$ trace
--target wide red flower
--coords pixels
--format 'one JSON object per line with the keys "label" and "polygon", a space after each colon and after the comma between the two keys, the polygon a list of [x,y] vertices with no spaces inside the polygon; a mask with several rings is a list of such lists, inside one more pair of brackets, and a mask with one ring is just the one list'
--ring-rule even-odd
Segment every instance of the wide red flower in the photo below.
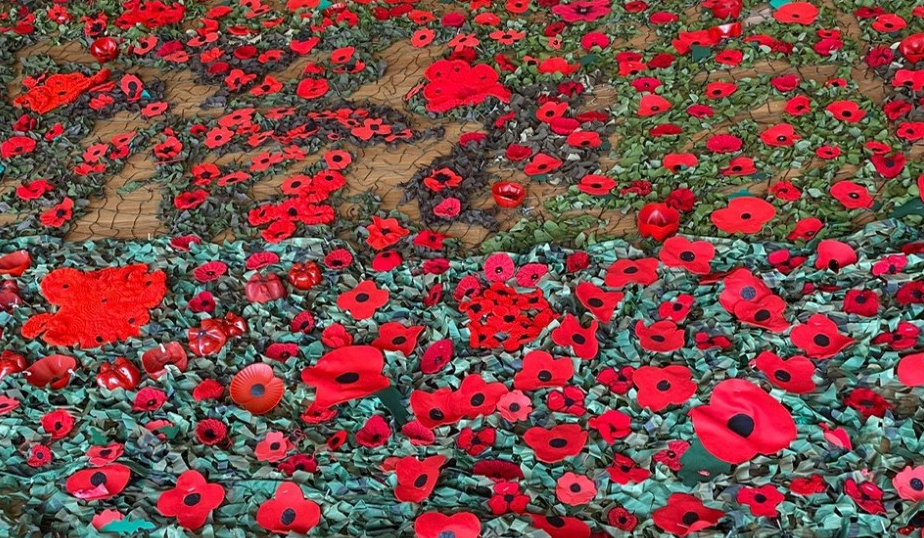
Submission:
{"label": "wide red flower", "polygon": [[188,470],[179,476],[175,488],[162,493],[158,499],[156,504],[158,512],[165,517],[175,517],[179,525],[185,528],[194,530],[203,526],[211,513],[216,508],[223,502],[225,495],[225,490],[220,484],[207,482],[204,476],[195,470]]}
{"label": "wide red flower", "polygon": [[589,538],[591,535],[591,528],[583,521],[575,517],[551,515],[530,514],[533,526],[543,531],[551,538]]}
{"label": "wide red flower", "polygon": [[821,359],[827,359],[837,355],[840,351],[854,343],[853,339],[840,333],[836,323],[823,314],[814,314],[804,323],[797,325],[790,334],[790,338],[793,344],[803,350],[810,358]]}
{"label": "wide red flower", "polygon": [[325,408],[354,399],[364,398],[389,386],[390,382],[382,373],[384,366],[384,357],[381,351],[371,346],[344,346],[322,356],[315,365],[305,368],[300,375],[306,384],[315,388],[315,399],[312,405],[318,408]]}
{"label": "wide red flower", "polygon": [[718,384],[713,390],[709,404],[696,407],[689,412],[695,432],[707,451],[720,460],[737,465],[753,458],[758,454],[771,455],[787,448],[797,435],[796,427],[790,412],[779,402],[756,385],[742,379],[728,379]]}
{"label": "wide red flower", "polygon": [[686,366],[676,365],[672,365],[661,368],[650,366],[643,366],[635,370],[632,376],[632,381],[638,390],[637,399],[639,406],[650,409],[654,412],[658,412],[670,405],[681,405],[687,402],[696,391],[697,387],[696,383],[692,381],[692,373]]}
{"label": "wide red flower", "polygon": [[620,259],[613,263],[607,270],[604,282],[606,286],[616,288],[622,288],[629,284],[638,284],[642,286],[647,286],[657,281],[658,277],[657,272],[659,261],[654,258],[643,258],[634,260],[628,259]]}
{"label": "wide red flower", "polygon": [[654,511],[651,516],[656,526],[666,532],[682,537],[712,527],[725,515],[723,511],[706,507],[701,500],[691,495],[683,493],[672,493],[668,499],[666,505]]}
{"label": "wide red flower", "polygon": [[588,434],[580,425],[574,424],[556,425],[548,429],[540,427],[532,427],[523,435],[523,439],[529,447],[533,449],[536,459],[545,463],[556,463],[570,457],[577,456],[583,449],[586,443]]}
{"label": "wide red flower", "polygon": [[418,338],[425,328],[423,325],[416,325],[408,327],[398,322],[385,322],[379,328],[378,337],[373,341],[371,345],[385,351],[399,351],[406,356],[410,356],[417,345]]}
{"label": "wide red flower", "polygon": [[551,354],[540,350],[534,350],[526,354],[523,359],[521,370],[514,375],[513,383],[515,388],[526,391],[549,387],[557,387],[566,385],[574,375],[574,365],[571,358],[553,358]]}
{"label": "wide red flower", "polygon": [[598,323],[596,320],[592,321],[589,327],[585,328],[581,325],[577,317],[569,313],[563,319],[560,326],[552,331],[552,339],[558,345],[564,347],[570,347],[577,356],[586,360],[593,359],[598,353],[598,343],[596,334],[598,327]]}
{"label": "wide red flower", "polygon": [[481,533],[481,523],[477,516],[468,512],[457,513],[450,516],[435,512],[426,512],[417,517],[414,523],[415,538],[478,538]]}
{"label": "wide red flower", "polygon": [[732,199],[726,208],[714,211],[711,216],[712,223],[720,230],[730,234],[740,233],[745,234],[754,234],[760,232],[767,223],[775,217],[776,211],[773,205],[759,198],[748,196],[740,196]]}
{"label": "wide red flower", "polygon": [[436,455],[419,460],[415,457],[409,456],[398,459],[393,463],[397,478],[397,485],[394,490],[395,496],[399,501],[419,503],[427,499],[435,487],[440,474],[440,468],[447,462],[444,456]]}
{"label": "wide red flower", "polygon": [[362,320],[370,318],[375,314],[377,310],[388,302],[389,294],[387,290],[379,289],[372,280],[363,280],[352,290],[341,294],[337,300],[337,307],[347,312],[357,320]]}
{"label": "wide red flower", "polygon": [[756,357],[754,364],[767,378],[770,383],[789,392],[800,394],[813,392],[816,386],[812,378],[815,372],[815,366],[812,361],[802,356],[795,356],[788,359],[783,359],[771,351],[764,351]]}
{"label": "wide red flower", "polygon": [[65,485],[67,492],[81,500],[92,501],[108,499],[117,495],[126,487],[131,476],[131,472],[128,467],[118,464],[112,464],[98,467],[80,470],[69,477]]}
{"label": "wide red flower", "polygon": [[273,497],[260,504],[256,514],[256,521],[265,530],[279,534],[288,534],[292,532],[300,534],[305,534],[311,531],[320,521],[321,513],[317,504],[313,501],[305,499],[303,491],[297,483],[291,482],[282,482],[277,489]]}
{"label": "wide red flower", "polygon": [[669,267],[681,267],[695,274],[705,275],[710,273],[710,263],[716,253],[714,245],[706,241],[690,241],[683,237],[675,236],[665,240],[659,255],[660,261]]}
{"label": "wide red flower", "polygon": [[666,320],[658,321],[647,327],[643,320],[638,320],[634,326],[635,333],[639,340],[640,344],[645,351],[660,353],[670,353],[681,349],[685,343],[685,332],[672,321]]}
{"label": "wide red flower", "polygon": [[620,292],[609,292],[590,283],[585,281],[578,284],[575,289],[575,295],[584,307],[587,308],[596,319],[603,323],[608,323],[612,318],[614,311],[624,297],[624,293]]}

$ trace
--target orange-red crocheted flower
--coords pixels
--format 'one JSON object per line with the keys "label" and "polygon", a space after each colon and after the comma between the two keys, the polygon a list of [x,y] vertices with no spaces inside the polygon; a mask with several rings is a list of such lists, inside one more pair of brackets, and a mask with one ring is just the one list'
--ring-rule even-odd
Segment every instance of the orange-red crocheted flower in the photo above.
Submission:
{"label": "orange-red crocheted flower", "polygon": [[148,272],[148,266],[144,264],[135,264],[122,267],[113,267],[91,272],[84,272],[71,268],[56,269],[47,275],[40,284],[42,293],[51,304],[59,306],[57,312],[39,314],[29,319],[22,327],[22,335],[28,338],[42,337],[47,344],[59,346],[78,346],[82,348],[92,348],[138,336],[141,328],[149,322],[149,310],[160,303],[166,292],[166,274],[161,271]]}

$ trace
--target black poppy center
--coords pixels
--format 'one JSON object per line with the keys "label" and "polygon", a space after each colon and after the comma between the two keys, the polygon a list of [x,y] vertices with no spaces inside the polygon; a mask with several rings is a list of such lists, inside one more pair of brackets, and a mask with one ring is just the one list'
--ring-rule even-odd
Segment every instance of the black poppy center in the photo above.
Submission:
{"label": "black poppy center", "polygon": [[297,515],[296,511],[292,508],[288,508],[283,511],[280,517],[280,522],[284,525],[291,525],[295,520]]}
{"label": "black poppy center", "polygon": [[395,345],[401,345],[405,343],[406,343],[407,339],[405,336],[399,336],[394,338],[393,337],[392,343]]}
{"label": "black poppy center", "polygon": [[729,419],[727,423],[728,428],[743,438],[749,437],[752,433],[755,426],[754,421],[750,416],[743,414],[736,414]]}
{"label": "black poppy center", "polygon": [[638,272],[638,268],[636,267],[629,267],[624,270],[625,275],[626,274],[634,274]]}
{"label": "black poppy center", "polygon": [[97,471],[92,474],[90,478],[90,483],[94,486],[99,486],[106,483],[107,479],[106,475],[102,472]]}
{"label": "black poppy center", "polygon": [[695,523],[699,520],[699,515],[695,512],[686,512],[682,517],[682,521],[685,525],[689,526]]}
{"label": "black poppy center", "polygon": [[186,495],[183,500],[184,505],[189,506],[194,506],[198,504],[201,500],[201,495],[198,493],[191,493],[193,494]]}
{"label": "black poppy center", "polygon": [[756,289],[750,286],[747,286],[742,289],[740,293],[742,298],[749,301],[754,299],[757,294]]}
{"label": "black poppy center", "polygon": [[771,316],[769,311],[765,309],[761,309],[755,313],[755,318],[754,316],[755,321],[762,322],[769,320]]}
{"label": "black poppy center", "polygon": [[604,304],[603,300],[599,298],[592,298],[587,301],[590,306],[596,308],[602,307]]}
{"label": "black poppy center", "polygon": [[695,255],[693,252],[689,251],[683,251],[679,256],[679,257],[682,261],[689,262],[693,262],[695,259]]}
{"label": "black poppy center", "polygon": [[257,397],[264,395],[265,391],[265,386],[262,384],[255,384],[250,388],[250,392],[252,396]]}
{"label": "black poppy center", "polygon": [[910,487],[916,491],[920,491],[924,490],[924,481],[918,478],[912,478],[909,483]]}
{"label": "black poppy center", "polygon": [[583,335],[577,334],[576,334],[572,336],[572,340],[576,343],[578,344],[582,344],[586,343],[586,339]]}
{"label": "black poppy center", "polygon": [[581,491],[581,488],[579,484],[575,483],[573,484],[571,484],[569,488],[571,492],[577,493]]}
{"label": "black poppy center", "polygon": [[661,335],[652,335],[651,338],[653,341],[661,343],[665,341],[665,337]]}
{"label": "black poppy center", "polygon": [[342,384],[356,383],[359,379],[359,374],[354,372],[347,372],[336,377],[335,381]]}
{"label": "black poppy center", "polygon": [[830,339],[825,335],[820,334],[813,337],[813,342],[817,345],[823,347],[830,345]]}
{"label": "black poppy center", "polygon": [[553,376],[552,376],[551,372],[550,372],[546,370],[541,370],[537,375],[537,377],[540,381],[547,382],[551,380]]}
{"label": "black poppy center", "polygon": [[431,409],[428,414],[431,419],[434,420],[441,420],[445,417],[441,410],[437,409]]}
{"label": "black poppy center", "polygon": [[791,374],[784,370],[778,370],[773,373],[775,379],[782,382],[789,382],[792,378]]}
{"label": "black poppy center", "polygon": [[568,442],[566,439],[560,438],[554,438],[549,441],[549,446],[556,448],[562,448],[567,446]]}
{"label": "black poppy center", "polygon": [[670,382],[666,380],[662,380],[657,383],[656,388],[660,391],[664,392],[670,390],[671,386]]}
{"label": "black poppy center", "polygon": [[364,293],[359,293],[361,294],[357,294],[356,299],[357,302],[365,302],[369,300],[370,298],[368,294]]}
{"label": "black poppy center", "polygon": [[564,520],[558,516],[551,516],[545,519],[551,526],[560,528],[564,526],[565,524]]}
{"label": "black poppy center", "polygon": [[427,482],[428,477],[424,473],[416,478],[414,482],[414,486],[418,488],[422,488]]}
{"label": "black poppy center", "polygon": [[484,394],[480,393],[473,395],[470,400],[471,405],[475,406],[479,406],[483,404],[485,402],[485,398]]}

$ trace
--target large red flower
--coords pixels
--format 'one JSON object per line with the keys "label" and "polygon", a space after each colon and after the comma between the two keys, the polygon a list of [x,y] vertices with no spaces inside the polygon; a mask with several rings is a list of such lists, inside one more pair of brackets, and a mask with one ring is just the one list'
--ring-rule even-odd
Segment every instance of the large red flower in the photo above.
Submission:
{"label": "large red flower", "polygon": [[692,495],[681,493],[672,493],[668,499],[667,505],[656,510],[652,514],[652,519],[657,527],[664,531],[682,537],[714,526],[725,514],[721,510],[711,509],[705,506],[702,501]]}
{"label": "large red flower", "polygon": [[225,496],[225,490],[220,484],[207,482],[204,476],[195,470],[188,470],[179,476],[176,487],[161,494],[157,502],[157,509],[163,516],[176,518],[179,525],[185,528],[194,530],[203,526],[213,510],[221,504]]}
{"label": "large red flower", "polygon": [[651,366],[643,366],[635,370],[632,376],[632,381],[638,390],[637,399],[639,405],[644,408],[648,408],[657,413],[669,405],[683,405],[696,392],[697,386],[692,380],[692,373],[686,366],[678,365],[671,365],[663,368],[659,368]]}
{"label": "large red flower", "polygon": [[389,381],[382,373],[384,366],[384,357],[381,351],[371,346],[346,346],[334,350],[322,356],[314,366],[307,367],[302,371],[301,378],[306,384],[315,388],[315,399],[312,406],[319,408],[328,408],[334,405],[355,399],[363,398],[389,386]]}
{"label": "large red flower", "polygon": [[450,516],[435,512],[428,512],[421,514],[414,522],[415,538],[444,538],[448,537],[459,538],[478,538],[481,531],[481,523],[477,516],[468,512],[457,513]]}
{"label": "large red flower", "polygon": [[732,234],[740,233],[745,234],[754,234],[760,232],[766,223],[773,219],[776,214],[776,210],[773,205],[759,198],[748,196],[739,196],[731,200],[726,208],[714,211],[711,216],[711,220],[719,230]]}
{"label": "large red flower", "polygon": [[797,435],[796,427],[790,412],[779,402],[757,386],[747,381],[739,379],[728,379],[718,384],[713,390],[709,404],[696,407],[689,412],[696,433],[706,450],[719,459],[736,465],[749,460],[759,454],[770,455],[787,448]]}
{"label": "large red flower", "polygon": [[377,310],[388,302],[389,294],[387,290],[379,289],[372,280],[364,280],[357,285],[354,289],[340,295],[337,300],[337,305],[340,309],[349,313],[357,320],[362,320],[370,318],[375,314]]}
{"label": "large red flower", "polygon": [[795,327],[790,334],[791,342],[804,351],[809,357],[817,359],[829,359],[853,343],[853,339],[840,333],[836,323],[823,314],[814,314],[805,322]]}
{"label": "large red flower", "polygon": [[588,434],[580,425],[574,424],[555,425],[549,429],[538,427],[531,427],[523,436],[526,443],[535,453],[536,459],[545,463],[555,463],[577,455],[582,451],[587,440]]}
{"label": "large red flower", "polygon": [[90,501],[107,499],[119,494],[125,488],[131,476],[131,472],[128,467],[118,464],[112,464],[99,467],[80,470],[69,477],[65,486],[68,493],[83,500]]}
{"label": "large red flower", "polygon": [[767,378],[770,383],[789,392],[800,394],[813,392],[816,386],[812,378],[815,372],[815,366],[810,360],[802,356],[796,356],[784,360],[773,352],[765,351],[758,355],[754,364]]}
{"label": "large red flower", "polygon": [[435,487],[440,474],[440,469],[446,462],[446,457],[437,455],[420,460],[412,456],[406,456],[393,462],[398,482],[394,490],[395,496],[399,501],[419,503],[427,499]]}
{"label": "large red flower", "polygon": [[293,482],[283,482],[278,487],[273,497],[262,503],[259,507],[256,514],[256,521],[260,526],[268,531],[280,534],[287,534],[291,532],[305,534],[312,530],[319,523],[321,514],[318,505],[313,501],[305,499],[301,487]]}

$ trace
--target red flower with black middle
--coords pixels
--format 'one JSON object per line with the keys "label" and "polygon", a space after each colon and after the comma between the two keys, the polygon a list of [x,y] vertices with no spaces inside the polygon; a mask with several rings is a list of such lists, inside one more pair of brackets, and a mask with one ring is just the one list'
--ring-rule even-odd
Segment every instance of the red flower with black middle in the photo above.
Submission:
{"label": "red flower with black middle", "polygon": [[774,206],[762,199],[750,196],[740,196],[732,199],[726,208],[714,211],[711,215],[712,222],[719,230],[731,234],[741,233],[746,234],[754,234],[760,232],[767,223],[775,217],[776,211]]}
{"label": "red flower with black middle", "polygon": [[450,404],[463,416],[472,419],[493,413],[501,397],[505,395],[508,391],[505,385],[499,382],[486,382],[480,374],[470,374],[463,379],[457,391],[453,393]]}
{"label": "red flower with black middle", "polygon": [[866,388],[856,388],[850,392],[848,396],[844,398],[844,404],[856,410],[865,417],[875,416],[880,418],[884,417],[887,411],[893,409],[894,406],[878,393]]}
{"label": "red flower with black middle", "polygon": [[204,476],[195,470],[189,470],[180,475],[177,481],[176,487],[161,494],[156,504],[158,512],[165,517],[175,517],[179,525],[187,529],[195,530],[203,526],[211,513],[216,508],[223,502],[225,495],[225,490],[220,484],[207,482]]}
{"label": "red flower with black middle", "polygon": [[753,383],[740,379],[726,379],[714,388],[709,404],[696,407],[689,412],[696,433],[705,449],[718,459],[736,465],[752,459],[758,454],[770,455],[787,448],[797,435],[795,423],[789,411],[779,402]]}
{"label": "red flower with black middle", "polygon": [[523,436],[524,441],[534,451],[536,459],[545,463],[556,463],[570,457],[577,456],[583,449],[586,443],[588,434],[580,425],[574,424],[556,425],[548,429],[540,427],[531,427]]}
{"label": "red flower with black middle", "polygon": [[384,366],[384,358],[381,351],[371,346],[344,346],[323,355],[314,366],[306,367],[301,374],[301,378],[306,384],[315,388],[314,407],[325,408],[351,400],[363,398],[388,387],[391,383],[382,373]]}
{"label": "red flower with black middle", "polygon": [[654,412],[658,412],[670,405],[681,405],[687,402],[696,391],[697,387],[696,383],[692,381],[692,373],[686,366],[676,365],[672,365],[662,368],[647,366],[643,366],[635,370],[632,376],[632,380],[637,389],[637,400],[640,407],[650,409]]}
{"label": "red flower with black middle", "polygon": [[552,331],[552,339],[558,345],[564,347],[570,347],[577,356],[586,360],[592,359],[598,354],[598,343],[596,335],[598,324],[596,320],[591,322],[590,326],[586,328],[582,327],[577,317],[567,313],[560,326]]}
{"label": "red flower with black middle", "polygon": [[829,193],[847,209],[868,209],[873,206],[874,200],[867,188],[863,186],[848,180],[842,180],[833,184]]}
{"label": "red flower with black middle", "polygon": [[748,506],[751,512],[754,516],[775,518],[779,516],[777,507],[786,497],[771,484],[767,484],[759,487],[745,487],[739,490],[736,497],[736,501],[740,504]]}
{"label": "red flower with black middle", "polygon": [[595,318],[601,322],[608,323],[612,318],[615,309],[624,297],[624,293],[620,292],[608,292],[588,282],[580,282],[575,289],[575,295],[584,307],[588,309]]}
{"label": "red flower with black middle", "polygon": [[481,530],[481,523],[477,516],[468,512],[457,513],[450,516],[435,512],[426,512],[417,517],[414,524],[415,538],[443,538],[450,536],[457,538],[479,538]]}
{"label": "red flower with black middle", "polygon": [[657,321],[650,326],[646,326],[644,320],[638,320],[635,326],[635,333],[639,340],[640,344],[646,351],[658,353],[670,353],[681,349],[685,343],[685,334],[684,330],[678,327],[674,322],[666,320]]}
{"label": "red flower with black middle", "polygon": [[883,504],[883,498],[884,494],[883,490],[871,481],[866,481],[859,483],[849,477],[845,482],[844,487],[844,493],[851,497],[858,506],[865,511],[873,515],[885,514],[886,510]]}
{"label": "red flower with black middle", "polygon": [[386,322],[379,327],[378,337],[373,341],[371,345],[384,351],[399,351],[406,356],[410,356],[416,347],[419,335],[423,332],[425,326],[417,325],[406,327],[398,322]]}
{"label": "red flower with black middle", "polygon": [[712,509],[705,506],[701,500],[691,495],[683,493],[672,493],[668,499],[667,505],[654,511],[651,516],[656,526],[664,531],[682,537],[712,527],[726,514],[720,510]]}
{"label": "red flower with black middle", "polygon": [[679,236],[674,236],[664,241],[659,257],[662,263],[669,267],[681,267],[692,273],[703,275],[710,273],[710,263],[715,254],[715,247],[707,241],[691,241]]}
{"label": "red flower with black middle", "polygon": [[622,288],[629,284],[638,284],[642,286],[647,286],[658,280],[657,269],[660,262],[654,258],[642,258],[633,260],[627,259],[618,260],[608,267],[604,283],[607,287]]}
{"label": "red flower with black middle", "polygon": [[536,390],[542,388],[564,386],[574,376],[574,366],[571,358],[553,358],[551,354],[540,350],[528,352],[523,359],[521,370],[514,375],[514,388],[525,391]]}
{"label": "red flower with black middle", "polygon": [[857,262],[858,258],[856,251],[848,244],[835,240],[827,239],[822,241],[818,244],[817,251],[818,255],[815,262],[816,269],[822,270],[826,268],[834,272],[839,272],[842,268],[850,266]]}
{"label": "red flower with black middle", "polygon": [[374,282],[370,280],[364,280],[357,285],[353,290],[343,293],[337,298],[337,307],[349,313],[355,320],[362,320],[371,318],[379,308],[383,306],[388,302],[389,294],[387,290],[377,288]]}
{"label": "red flower with black middle", "polygon": [[813,392],[816,386],[812,378],[815,372],[815,366],[810,360],[802,356],[795,356],[788,359],[783,359],[771,351],[764,351],[756,357],[754,364],[758,370],[762,372],[770,383],[789,392],[800,394]]}
{"label": "red flower with black middle", "polygon": [[265,530],[279,534],[288,534],[292,532],[303,534],[310,532],[320,521],[321,512],[319,506],[313,501],[305,499],[303,491],[297,483],[291,482],[283,482],[278,487],[273,497],[260,504],[256,514],[256,521]]}
{"label": "red flower with black middle", "polygon": [[790,338],[793,344],[803,350],[810,358],[819,359],[827,359],[833,357],[845,348],[854,343],[853,339],[840,333],[836,323],[823,314],[814,314],[805,322],[795,327],[790,334]]}
{"label": "red flower with black middle", "polygon": [[128,467],[118,464],[112,464],[98,467],[80,470],[69,477],[65,486],[68,493],[80,499],[87,501],[92,501],[108,499],[117,495],[126,487],[131,476],[131,472]]}
{"label": "red flower with black middle", "polygon": [[533,526],[545,532],[551,538],[589,538],[591,535],[591,529],[587,524],[579,519],[574,517],[553,515],[547,516],[536,514],[531,514],[532,522]]}
{"label": "red flower with black middle", "polygon": [[874,290],[867,290],[853,289],[847,291],[844,299],[843,306],[844,312],[865,317],[874,317],[878,313],[880,304],[879,301],[879,296]]}
{"label": "red flower with black middle", "polygon": [[397,485],[394,490],[395,496],[400,502],[409,502],[420,503],[429,497],[436,485],[440,472],[440,468],[447,462],[444,456],[436,455],[419,460],[411,455],[398,459],[393,463],[397,478]]}

